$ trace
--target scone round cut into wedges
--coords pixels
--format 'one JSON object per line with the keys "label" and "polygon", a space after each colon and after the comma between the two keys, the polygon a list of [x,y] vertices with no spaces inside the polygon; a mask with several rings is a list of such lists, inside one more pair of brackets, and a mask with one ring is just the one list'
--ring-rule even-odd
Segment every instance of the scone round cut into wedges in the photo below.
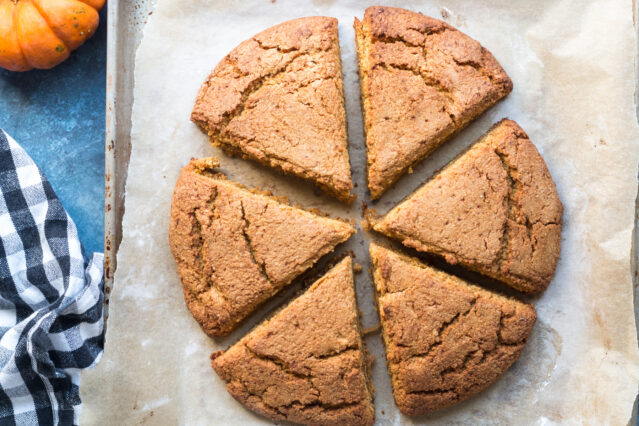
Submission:
{"label": "scone round cut into wedges", "polygon": [[231,181],[214,169],[219,165],[214,158],[192,160],[182,171],[175,186],[172,203],[169,236],[170,245],[182,283],[187,307],[206,333],[211,336],[225,335],[254,310],[329,252],[356,232],[353,226],[343,221],[321,216],[283,203],[274,198]]}
{"label": "scone round cut into wedges", "polygon": [[458,263],[470,269],[503,282],[522,292],[535,293],[545,290],[553,277],[560,253],[563,208],[551,176],[543,159],[524,131],[513,121],[505,119],[495,125],[468,150],[448,165],[380,219],[371,218],[375,230],[400,241],[408,247],[442,256],[451,264]]}
{"label": "scone round cut into wedges", "polygon": [[270,28],[241,43],[216,66],[200,89],[190,118],[209,135],[211,143],[222,148],[230,155],[237,154],[288,174],[308,180],[342,201],[350,203],[354,198],[349,159],[343,85],[337,19],[328,17],[309,17],[288,21]]}
{"label": "scone round cut into wedges", "polygon": [[536,312],[532,306],[491,292],[423,264],[418,261],[374,243],[370,247],[370,254],[373,265],[373,276],[387,360],[395,402],[402,413],[409,415],[426,414],[462,401],[480,392],[499,379],[508,368],[519,358],[536,321]]}
{"label": "scone round cut into wedges", "polygon": [[374,6],[367,9],[362,21],[355,19],[355,27],[367,152],[368,184],[372,199],[376,199],[413,166],[425,158],[436,148],[512,91],[512,82],[492,54],[476,41],[444,22],[412,11],[397,8]]}
{"label": "scone round cut into wedges", "polygon": [[368,369],[369,359],[361,336],[351,260],[348,256],[317,281],[304,293],[225,351],[215,353],[211,356],[213,368],[227,384],[227,390],[234,398],[251,410],[273,420],[312,425],[373,425],[375,413]]}

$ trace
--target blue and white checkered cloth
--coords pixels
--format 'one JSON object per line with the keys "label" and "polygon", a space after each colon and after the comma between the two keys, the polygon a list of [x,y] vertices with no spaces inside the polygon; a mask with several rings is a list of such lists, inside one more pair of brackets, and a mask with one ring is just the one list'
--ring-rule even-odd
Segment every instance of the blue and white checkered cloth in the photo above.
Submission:
{"label": "blue and white checkered cloth", "polygon": [[75,225],[62,206],[45,176],[21,147],[0,129],[0,425],[64,425],[77,423],[80,401],[78,384],[80,370],[93,365],[99,360],[103,349],[103,255],[98,253],[88,260],[79,241]]}

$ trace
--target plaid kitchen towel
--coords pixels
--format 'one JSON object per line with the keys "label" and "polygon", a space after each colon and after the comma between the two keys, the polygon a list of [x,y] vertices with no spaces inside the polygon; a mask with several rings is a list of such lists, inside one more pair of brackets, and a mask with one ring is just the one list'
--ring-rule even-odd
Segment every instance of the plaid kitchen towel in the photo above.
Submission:
{"label": "plaid kitchen towel", "polygon": [[88,260],[79,241],[75,225],[62,206],[48,181],[24,150],[0,129],[0,425],[64,425],[76,423],[80,404],[78,383],[80,369],[91,366],[98,361],[103,349],[103,255],[98,253]]}

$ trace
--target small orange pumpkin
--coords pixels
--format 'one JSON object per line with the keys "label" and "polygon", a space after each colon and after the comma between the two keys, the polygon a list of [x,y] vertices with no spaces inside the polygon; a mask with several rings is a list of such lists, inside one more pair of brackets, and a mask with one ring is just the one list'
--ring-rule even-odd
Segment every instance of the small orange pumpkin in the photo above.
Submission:
{"label": "small orange pumpkin", "polygon": [[26,71],[34,68],[47,69],[54,67],[69,57],[70,52],[76,49],[94,34],[99,22],[98,12],[103,6],[106,0],[0,0],[0,67],[13,71]]}

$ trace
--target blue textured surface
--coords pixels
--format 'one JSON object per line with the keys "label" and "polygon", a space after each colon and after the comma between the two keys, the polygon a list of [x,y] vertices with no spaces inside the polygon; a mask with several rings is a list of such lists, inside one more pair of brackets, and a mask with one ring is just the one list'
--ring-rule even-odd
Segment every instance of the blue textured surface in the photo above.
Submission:
{"label": "blue textured surface", "polygon": [[80,238],[87,252],[103,251],[104,158],[106,51],[106,7],[100,14],[101,23],[95,36],[71,54],[69,59],[51,70],[36,70],[23,73],[13,73],[0,69],[0,126],[24,148],[45,173],[62,202],[77,226]]}

